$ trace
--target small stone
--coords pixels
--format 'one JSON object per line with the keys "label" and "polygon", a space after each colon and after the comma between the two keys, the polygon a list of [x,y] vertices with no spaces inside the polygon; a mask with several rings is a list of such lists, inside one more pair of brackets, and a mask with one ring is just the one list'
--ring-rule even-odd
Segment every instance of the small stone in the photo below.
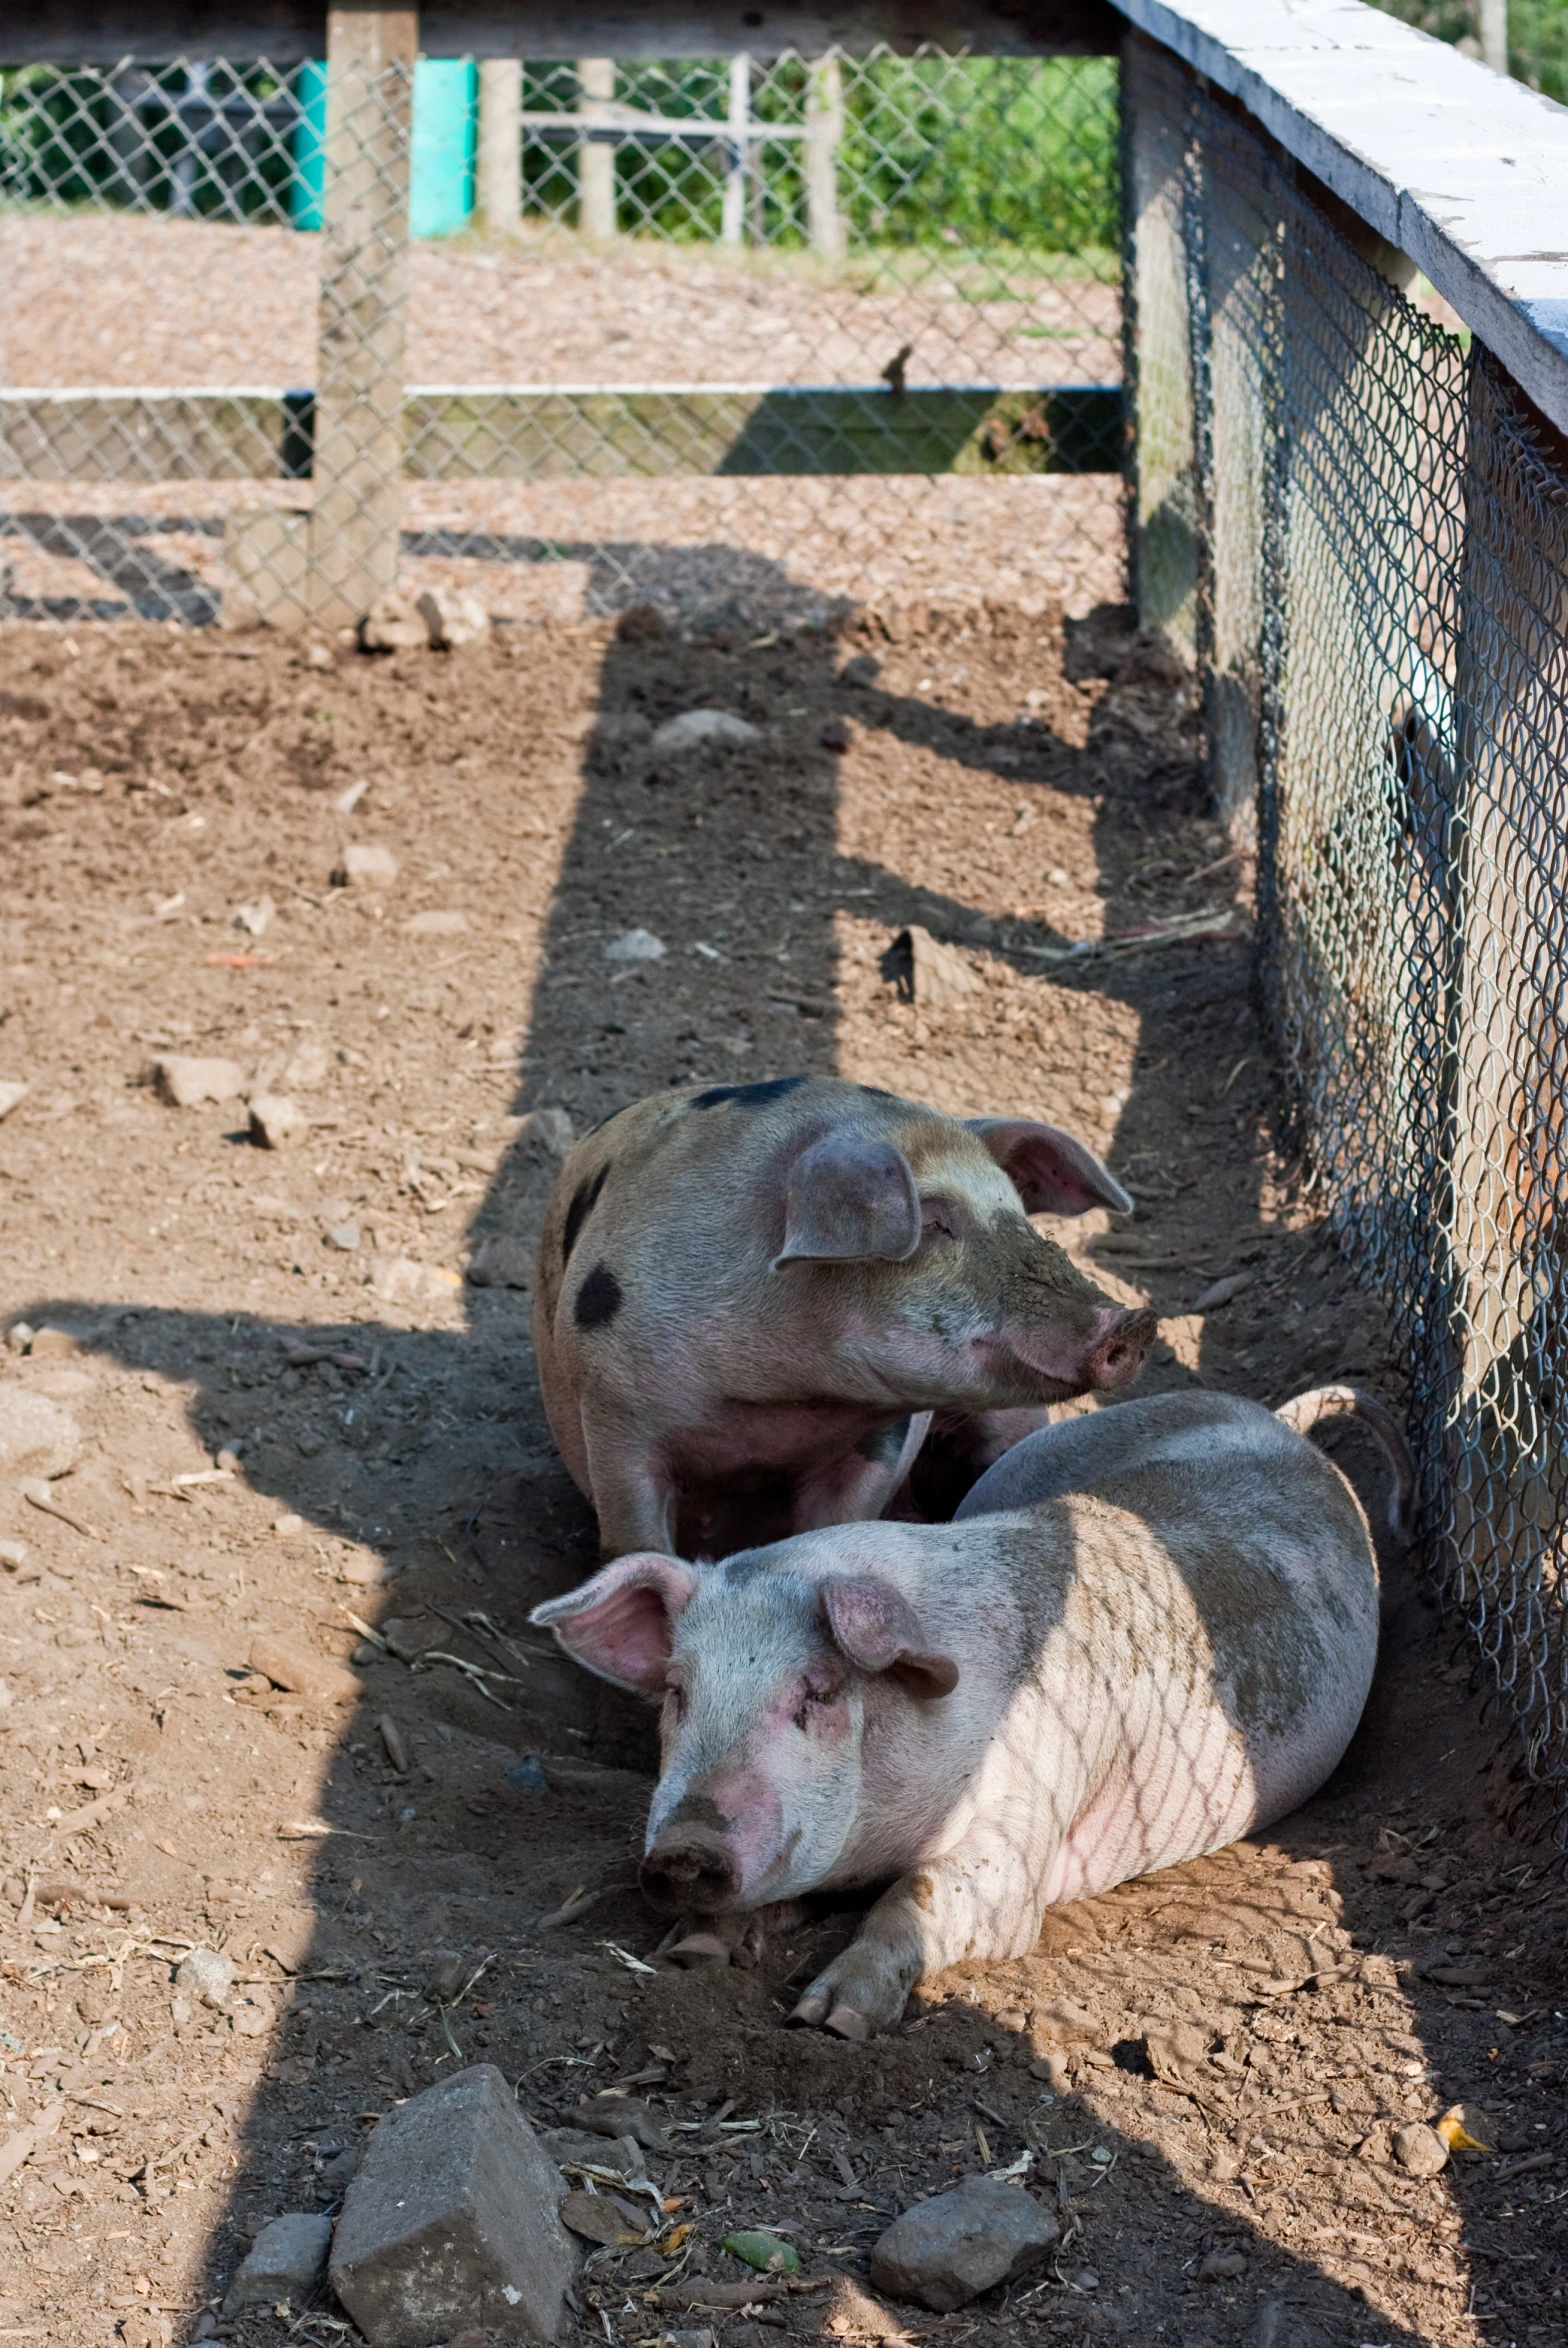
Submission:
{"label": "small stone", "polygon": [[275,2018],[271,2004],[252,1998],[241,2003],[233,2009],[232,2026],[235,2032],[243,2037],[256,2038],[267,2036],[273,2027]]}
{"label": "small stone", "polygon": [[461,1285],[460,1275],[453,1271],[398,1255],[376,1271],[371,1282],[372,1291],[382,1302],[425,1310],[452,1303]]}
{"label": "small stone", "polygon": [[243,930],[258,939],[265,934],[275,918],[277,909],[274,900],[267,894],[257,900],[237,906],[231,917],[231,926]]}
{"label": "small stone", "polygon": [[331,2286],[372,2348],[408,2348],[481,2324],[546,2342],[555,2337],[578,2256],[556,2213],[566,2188],[559,2172],[541,2149],[506,2078],[491,2065],[476,2065],[411,2098],[382,2118],[367,2141],[358,2173],[347,2189],[331,2252]]}
{"label": "small stone", "polygon": [[251,1670],[261,1673],[286,1692],[297,1693],[319,1704],[355,1703],[363,1692],[361,1683],[350,1670],[286,1642],[265,1635],[252,1639],[248,1660]]}
{"label": "small stone", "polygon": [[406,649],[427,649],[430,642],[428,627],[413,598],[395,591],[388,591],[375,599],[362,624],[360,638],[365,651],[388,652]]}
{"label": "small stone", "polygon": [[551,1154],[564,1159],[575,1143],[575,1130],[569,1114],[561,1107],[547,1106],[534,1110],[524,1123],[529,1138],[538,1140]]}
{"label": "small stone", "polygon": [[318,1041],[308,1040],[298,1045],[282,1071],[281,1082],[288,1090],[304,1090],[318,1086],[325,1081],[331,1070],[331,1058],[325,1046]]}
{"label": "small stone", "polygon": [[29,1348],[29,1358],[36,1360],[52,1358],[69,1359],[79,1352],[79,1340],[75,1334],[65,1329],[45,1324],[34,1333]]}
{"label": "small stone", "polygon": [[1156,2078],[1180,2082],[1206,2061],[1212,2036],[1209,2029],[1192,2021],[1176,2020],[1148,2031],[1145,2042],[1150,2063]]}
{"label": "small stone", "polygon": [[244,1091],[244,1075],[238,1063],[228,1059],[163,1054],[153,1062],[154,1088],[168,1105],[184,1108],[210,1101],[222,1103],[239,1097]]}
{"label": "small stone", "polygon": [[355,890],[374,891],[389,887],[396,878],[399,865],[390,848],[377,844],[353,844],[346,847],[331,875],[332,886]]}
{"label": "small stone", "polygon": [[1100,2026],[1094,2015],[1065,1997],[1039,2003],[1033,2010],[1031,2019],[1034,2032],[1046,2040],[1065,2044],[1097,2041],[1102,2035]]}
{"label": "small stone", "polygon": [[466,1266],[466,1279],[475,1287],[506,1287],[524,1291],[531,1288],[535,1253],[525,1241],[504,1233],[489,1233],[480,1240]]}
{"label": "small stone", "polygon": [[559,2216],[562,2224],[584,2239],[605,2246],[634,2244],[646,2237],[646,2225],[629,2218],[618,2201],[608,2193],[574,2192],[566,2193],[559,2206]]}
{"label": "small stone", "polygon": [[1417,2122],[1394,2128],[1391,2135],[1391,2146],[1394,2158],[1407,2172],[1418,2178],[1429,2179],[1439,2174],[1448,2165],[1449,2149],[1442,2137],[1429,2125]]}
{"label": "small stone", "polygon": [[75,1418],[58,1404],[17,1384],[0,1386],[0,1475],[52,1479],[67,1474],[81,1456],[83,1437]]}
{"label": "small stone", "polygon": [[1238,2280],[1246,2274],[1249,2260],[1243,2251],[1232,2248],[1213,2248],[1205,2255],[1197,2271],[1197,2282],[1202,2283]]}
{"label": "small stone", "polygon": [[681,713],[658,727],[652,737],[651,746],[656,755],[681,756],[724,746],[740,746],[761,740],[760,729],[729,713],[714,709],[700,708]]}
{"label": "small stone", "polygon": [[1243,1272],[1224,1277],[1213,1282],[1196,1299],[1191,1309],[1196,1314],[1206,1313],[1230,1302],[1252,1286],[1252,1274]]}
{"label": "small stone", "polygon": [[178,1967],[175,1977],[176,1988],[187,1995],[198,1998],[207,2005],[220,2009],[224,2007],[234,1980],[235,1966],[232,1958],[204,1947],[197,1947],[188,1951]]}
{"label": "small stone", "polygon": [[469,927],[468,916],[461,910],[427,910],[414,915],[402,925],[404,934],[415,937],[447,937],[466,933]]}
{"label": "small stone", "polygon": [[358,1224],[352,1221],[330,1223],[323,1230],[324,1243],[334,1249],[344,1252],[351,1252],[358,1248],[361,1236]]}
{"label": "small stone", "polygon": [[853,744],[853,730],[848,720],[839,717],[828,721],[822,728],[819,735],[820,746],[835,754],[845,754]]}
{"label": "small stone", "polygon": [[10,1538],[0,1539],[0,1565],[6,1572],[15,1572],[25,1565],[29,1552],[26,1543]]}
{"label": "small stone", "polygon": [[309,1132],[309,1120],[305,1112],[288,1096],[259,1092],[249,1101],[249,1133],[251,1141],[258,1146],[277,1151],[291,1147]]}
{"label": "small stone", "polygon": [[474,592],[444,587],[435,587],[421,592],[415,599],[415,608],[423,622],[432,648],[452,650],[485,639],[490,632],[490,618],[484,602]]}
{"label": "small stone", "polygon": [[298,1537],[305,1530],[305,1520],[299,1515],[292,1512],[285,1512],[272,1521],[271,1530],[275,1537],[282,1539],[290,1539]]}
{"label": "small stone", "polygon": [[289,2212],[263,2226],[236,2272],[222,2305],[225,2316],[248,2307],[301,2299],[314,2290],[326,2262],[333,2232],[331,2219],[323,2213]]}
{"label": "small stone", "polygon": [[30,1087],[27,1082],[16,1080],[0,1081],[0,1121],[9,1115],[29,1093]]}
{"label": "small stone", "polygon": [[7,1333],[7,1346],[10,1351],[20,1354],[25,1354],[32,1343],[35,1333],[33,1326],[19,1319],[11,1325]]}
{"label": "small stone", "polygon": [[537,1753],[527,1753],[507,1767],[505,1774],[507,1784],[517,1790],[538,1793],[547,1793],[553,1790],[544,1766]]}
{"label": "small stone", "polygon": [[894,978],[901,998],[925,1008],[943,1008],[962,998],[985,991],[982,982],[960,950],[939,941],[918,924],[910,924],[894,938],[883,963],[884,975]]}
{"label": "small stone", "polygon": [[1064,2097],[1072,2093],[1072,2079],[1067,2057],[1060,2048],[1048,2048],[1029,2063],[1030,2075],[1045,2082],[1053,2096]]}
{"label": "small stone", "polygon": [[617,639],[625,644],[656,641],[668,636],[668,623],[657,607],[647,603],[637,603],[624,610],[617,620],[615,632]]}
{"label": "small stone", "polygon": [[1060,2229],[1054,2216],[1018,2186],[972,2175],[955,2188],[907,2210],[879,2239],[871,2254],[870,2277],[873,2286],[897,2299],[912,2300],[942,2313],[951,2312],[984,2291],[1040,2262],[1059,2241]]}
{"label": "small stone", "polygon": [[656,962],[665,958],[667,949],[663,941],[646,929],[638,927],[627,931],[604,944],[602,952],[605,959],[631,964]]}

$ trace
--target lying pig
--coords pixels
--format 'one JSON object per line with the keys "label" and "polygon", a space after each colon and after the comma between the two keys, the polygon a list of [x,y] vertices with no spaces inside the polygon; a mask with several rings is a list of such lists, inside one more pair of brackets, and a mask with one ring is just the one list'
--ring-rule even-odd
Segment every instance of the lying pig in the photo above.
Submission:
{"label": "lying pig", "polygon": [[1139,1372],[1155,1329],[1151,1312],[1124,1310],[1082,1277],[1062,1250],[1031,1227],[1029,1214],[1131,1208],[1119,1184],[1078,1140],[1050,1125],[1010,1119],[961,1120],[872,1088],[841,1080],[797,1077],[745,1086],[676,1089],[629,1107],[583,1140],[566,1160],[545,1213],[535,1289],[534,1343],[547,1414],[566,1465],[597,1510],[605,1555],[641,1548],[712,1557],[762,1540],[880,1514],[906,1474],[934,1407],[974,1414],[1124,1386]]}
{"label": "lying pig", "polygon": [[891,1882],[848,1948],[809,1984],[793,2017],[855,2039],[897,2020],[913,1984],[963,1958],[1018,1957],[1033,1948],[1045,1908],[1216,1849],[1302,1803],[1335,1767],[1356,1726],[1372,1679],[1378,1632],[1377,1569],[1364,1515],[1348,1483],[1303,1437],[1330,1412],[1351,1411],[1368,1421],[1396,1468],[1395,1526],[1402,1529],[1414,1479],[1401,1434],[1378,1403],[1345,1387],[1304,1395],[1279,1413],[1203,1391],[1142,1399],[1033,1434],[980,1479],[951,1525],[868,1523],[815,1532],[704,1567],[657,1555],[628,1556],[533,1614],[579,1662],[618,1685],[662,1701],[662,1765],[641,1865],[644,1890],[663,1909],[727,1923],[819,1889]]}

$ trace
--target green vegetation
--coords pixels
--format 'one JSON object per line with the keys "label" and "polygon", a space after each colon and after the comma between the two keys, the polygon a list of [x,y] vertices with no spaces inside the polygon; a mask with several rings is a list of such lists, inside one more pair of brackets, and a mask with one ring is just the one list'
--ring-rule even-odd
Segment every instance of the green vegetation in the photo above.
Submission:
{"label": "green vegetation", "polygon": [[[1560,103],[1568,103],[1568,4],[1563,0],[1509,0],[1509,70],[1518,78]],[[1374,4],[1421,30],[1451,43],[1476,41],[1477,19],[1470,0],[1374,0]]]}
{"label": "green vegetation", "polygon": [[[1117,65],[1113,59],[899,58],[885,55],[843,64],[845,130],[839,156],[840,200],[853,252],[955,247],[972,256],[996,247],[1076,256],[1113,267],[1119,238]],[[626,142],[618,148],[618,216],[623,231],[711,242],[719,235],[726,156],[723,145]],[[761,142],[747,192],[747,242],[789,250],[807,242],[800,141]],[[617,98],[667,118],[721,118],[727,110],[727,70],[719,60],[678,65],[628,63],[617,75]],[[538,139],[524,153],[525,204],[532,215],[571,219],[575,206],[576,164],[571,146]],[[750,97],[755,120],[799,125],[805,112],[806,66],[792,58],[757,72]],[[529,66],[523,103],[532,111],[573,111],[578,103],[575,72],[568,64]]]}

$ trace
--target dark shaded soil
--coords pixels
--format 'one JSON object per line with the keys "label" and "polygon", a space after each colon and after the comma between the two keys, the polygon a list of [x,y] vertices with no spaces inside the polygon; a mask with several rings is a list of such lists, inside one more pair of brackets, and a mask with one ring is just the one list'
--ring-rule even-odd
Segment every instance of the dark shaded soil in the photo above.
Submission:
{"label": "dark shaded soil", "polygon": [[[736,2224],[782,2226],[833,2290],[718,2324],[727,2348],[787,2332],[1231,2344],[1557,2342],[1567,2337],[1562,1977],[1568,1904],[1513,1758],[1412,1564],[1390,1567],[1384,1665],[1364,1727],[1335,1780],[1273,1837],[1055,1914],[1033,1956],[928,1982],[901,2030],[860,2049],[783,2028],[790,1990],[853,1925],[830,1915],[744,1973],[646,1970],[660,1928],[629,1887],[648,1793],[648,1724],[523,1629],[528,1607],[592,1563],[592,1525],[548,1444],[528,1358],[528,1257],[564,1131],[668,1081],[836,1069],[956,1108],[1053,1114],[1107,1153],[1140,1202],[1128,1227],[1095,1216],[1058,1232],[1106,1286],[1161,1313],[1153,1386],[1205,1381],[1276,1401],[1332,1373],[1399,1391],[1382,1326],[1268,1143],[1272,1083],[1249,992],[1246,865],[1205,814],[1187,686],[1110,613],[1074,634],[1003,609],[745,643],[536,627],[448,659],[124,629],[0,631],[0,1077],[32,1088],[0,1128],[0,1316],[73,1334],[79,1348],[0,1356],[0,1388],[44,1393],[81,1424],[83,1461],[53,1492],[85,1534],[0,1485],[0,1536],[27,1552],[0,1580],[3,2138],[64,2095],[64,2121],[0,2189],[0,2336],[146,2343],[192,2336],[256,2225],[282,2209],[330,2205],[372,2115],[462,2059],[498,2062],[541,2124],[610,2087],[647,2100],[680,2149],[647,2156],[683,2240],[607,2253],[584,2277],[582,2340],[637,2340],[689,2322],[651,2297],[667,2273],[739,2277],[718,2243]],[[1072,2234],[1051,2271],[945,2319],[875,2306],[862,2286],[869,2243],[912,2198],[1023,2153]],[[145,1082],[159,1050],[225,1055],[297,1095],[313,1125],[290,1154],[252,1148],[239,1102],[174,1111]],[[891,936],[910,919],[963,949],[977,986],[945,1010],[902,1001],[883,969]],[[247,1670],[252,1639],[268,1631],[354,1666],[363,1697],[323,1712]],[[1462,2104],[1489,2145],[1422,2183],[1392,2160],[1389,2127]],[[690,706],[722,707],[764,729],[759,742],[688,763],[655,756],[649,730]],[[235,1956],[233,2012],[178,2003],[172,1967],[196,1940]],[[331,889],[349,841],[390,846],[399,871],[380,896]],[[607,963],[603,944],[638,926],[668,947],[655,963]],[[443,1957],[480,1975],[447,2011],[425,1993]],[[258,938],[231,919],[266,893],[277,912]],[[551,1791],[514,1781],[523,1752],[543,1753]],[[288,2322],[258,2314],[232,2336],[281,2341]],[[582,1887],[579,1920],[539,1925]]]}

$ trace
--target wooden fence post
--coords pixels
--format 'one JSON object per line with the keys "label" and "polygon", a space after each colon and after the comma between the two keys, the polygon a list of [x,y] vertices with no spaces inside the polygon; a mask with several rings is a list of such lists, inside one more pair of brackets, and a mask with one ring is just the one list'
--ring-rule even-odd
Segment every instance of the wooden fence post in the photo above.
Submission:
{"label": "wooden fence post", "polygon": [[485,58],[481,64],[478,206],[490,234],[516,233],[521,223],[521,151],[522,61],[514,58]]}
{"label": "wooden fence post", "polygon": [[355,625],[397,578],[402,508],[402,412],[407,302],[407,255],[413,70],[418,38],[418,10],[335,6],[328,8],[327,111],[321,240],[314,462],[315,501],[311,518],[308,597],[313,617],[323,626]]}
{"label": "wooden fence post", "polygon": [[[579,231],[595,241],[610,240],[616,232],[615,146],[610,142],[584,140],[579,148]],[[579,59],[580,112],[586,121],[603,120],[602,103],[614,99],[615,67],[613,58]]]}
{"label": "wooden fence post", "polygon": [[738,246],[744,243],[748,186],[752,157],[749,135],[750,107],[750,59],[744,52],[731,57],[729,79],[728,146],[721,212],[721,240],[725,245]]}
{"label": "wooden fence post", "polygon": [[809,242],[816,253],[832,261],[842,257],[845,247],[845,226],[838,202],[837,169],[844,128],[842,71],[838,52],[833,49],[809,65],[805,110],[804,175]]}

